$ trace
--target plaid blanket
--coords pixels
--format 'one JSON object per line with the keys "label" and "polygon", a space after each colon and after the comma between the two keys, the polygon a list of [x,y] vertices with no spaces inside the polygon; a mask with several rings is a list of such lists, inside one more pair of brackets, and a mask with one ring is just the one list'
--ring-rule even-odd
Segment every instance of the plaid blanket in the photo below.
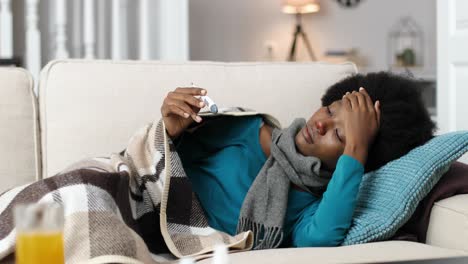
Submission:
{"label": "plaid blanket", "polygon": [[[52,177],[10,190],[0,195],[0,259],[11,259],[14,252],[16,234],[12,216],[13,208],[17,203],[40,203],[57,202],[63,205],[65,213],[64,238],[66,263],[75,263],[93,259],[98,263],[156,263],[151,254],[166,246],[175,257],[189,256],[199,259],[206,257],[220,243],[227,245],[231,251],[249,250],[252,246],[252,235],[250,231],[241,233],[233,237],[225,233],[210,228],[203,210],[192,189],[173,144],[165,132],[164,123],[161,121],[150,124],[137,132],[130,140],[126,149],[107,158],[95,158],[81,161]],[[158,240],[153,231],[160,229],[163,239]]]}

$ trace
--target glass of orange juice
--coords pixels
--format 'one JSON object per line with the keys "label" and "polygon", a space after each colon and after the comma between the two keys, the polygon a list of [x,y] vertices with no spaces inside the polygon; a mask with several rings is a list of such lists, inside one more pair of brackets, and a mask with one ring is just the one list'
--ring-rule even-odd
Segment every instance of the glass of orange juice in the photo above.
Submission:
{"label": "glass of orange juice", "polygon": [[17,235],[16,238],[16,264],[22,264],[49,263],[51,264],[64,263],[63,223],[64,222],[63,209],[58,203],[50,203],[48,204],[20,204],[15,207],[15,222]]}

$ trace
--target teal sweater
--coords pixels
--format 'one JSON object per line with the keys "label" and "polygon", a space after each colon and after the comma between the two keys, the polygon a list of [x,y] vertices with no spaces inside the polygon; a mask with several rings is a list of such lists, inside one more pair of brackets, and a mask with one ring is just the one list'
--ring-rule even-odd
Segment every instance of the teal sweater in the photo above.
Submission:
{"label": "teal sweater", "polygon": [[[178,152],[185,170],[192,183],[193,190],[198,197],[208,219],[210,226],[218,230],[234,235],[243,201],[251,185],[267,158],[263,152],[259,140],[259,129],[262,123],[261,116],[248,116],[246,117],[226,117],[211,121],[191,133],[185,133],[176,143]],[[349,229],[364,168],[359,162],[350,156],[342,155],[339,159],[336,169],[326,191],[322,197],[316,197],[308,193],[291,188],[289,192],[288,205],[284,223],[285,239],[283,246],[303,247],[308,246],[336,246],[341,243]]]}

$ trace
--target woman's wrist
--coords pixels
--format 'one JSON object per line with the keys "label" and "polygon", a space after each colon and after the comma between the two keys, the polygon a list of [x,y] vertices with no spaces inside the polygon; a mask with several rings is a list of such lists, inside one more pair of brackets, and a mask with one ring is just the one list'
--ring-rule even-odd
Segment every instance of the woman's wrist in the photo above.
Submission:
{"label": "woman's wrist", "polygon": [[354,158],[358,161],[364,166],[365,166],[366,161],[368,152],[366,147],[363,147],[357,144],[346,144],[343,154],[350,156]]}

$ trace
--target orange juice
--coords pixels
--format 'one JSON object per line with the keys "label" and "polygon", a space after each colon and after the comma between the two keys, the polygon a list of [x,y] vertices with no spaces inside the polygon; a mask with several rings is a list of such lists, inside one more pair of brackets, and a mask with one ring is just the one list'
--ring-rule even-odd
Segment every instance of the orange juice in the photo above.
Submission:
{"label": "orange juice", "polygon": [[38,232],[19,232],[17,236],[16,245],[16,264],[51,264],[64,263],[64,249],[62,232],[58,231],[54,232],[53,231],[47,232],[36,231]]}

